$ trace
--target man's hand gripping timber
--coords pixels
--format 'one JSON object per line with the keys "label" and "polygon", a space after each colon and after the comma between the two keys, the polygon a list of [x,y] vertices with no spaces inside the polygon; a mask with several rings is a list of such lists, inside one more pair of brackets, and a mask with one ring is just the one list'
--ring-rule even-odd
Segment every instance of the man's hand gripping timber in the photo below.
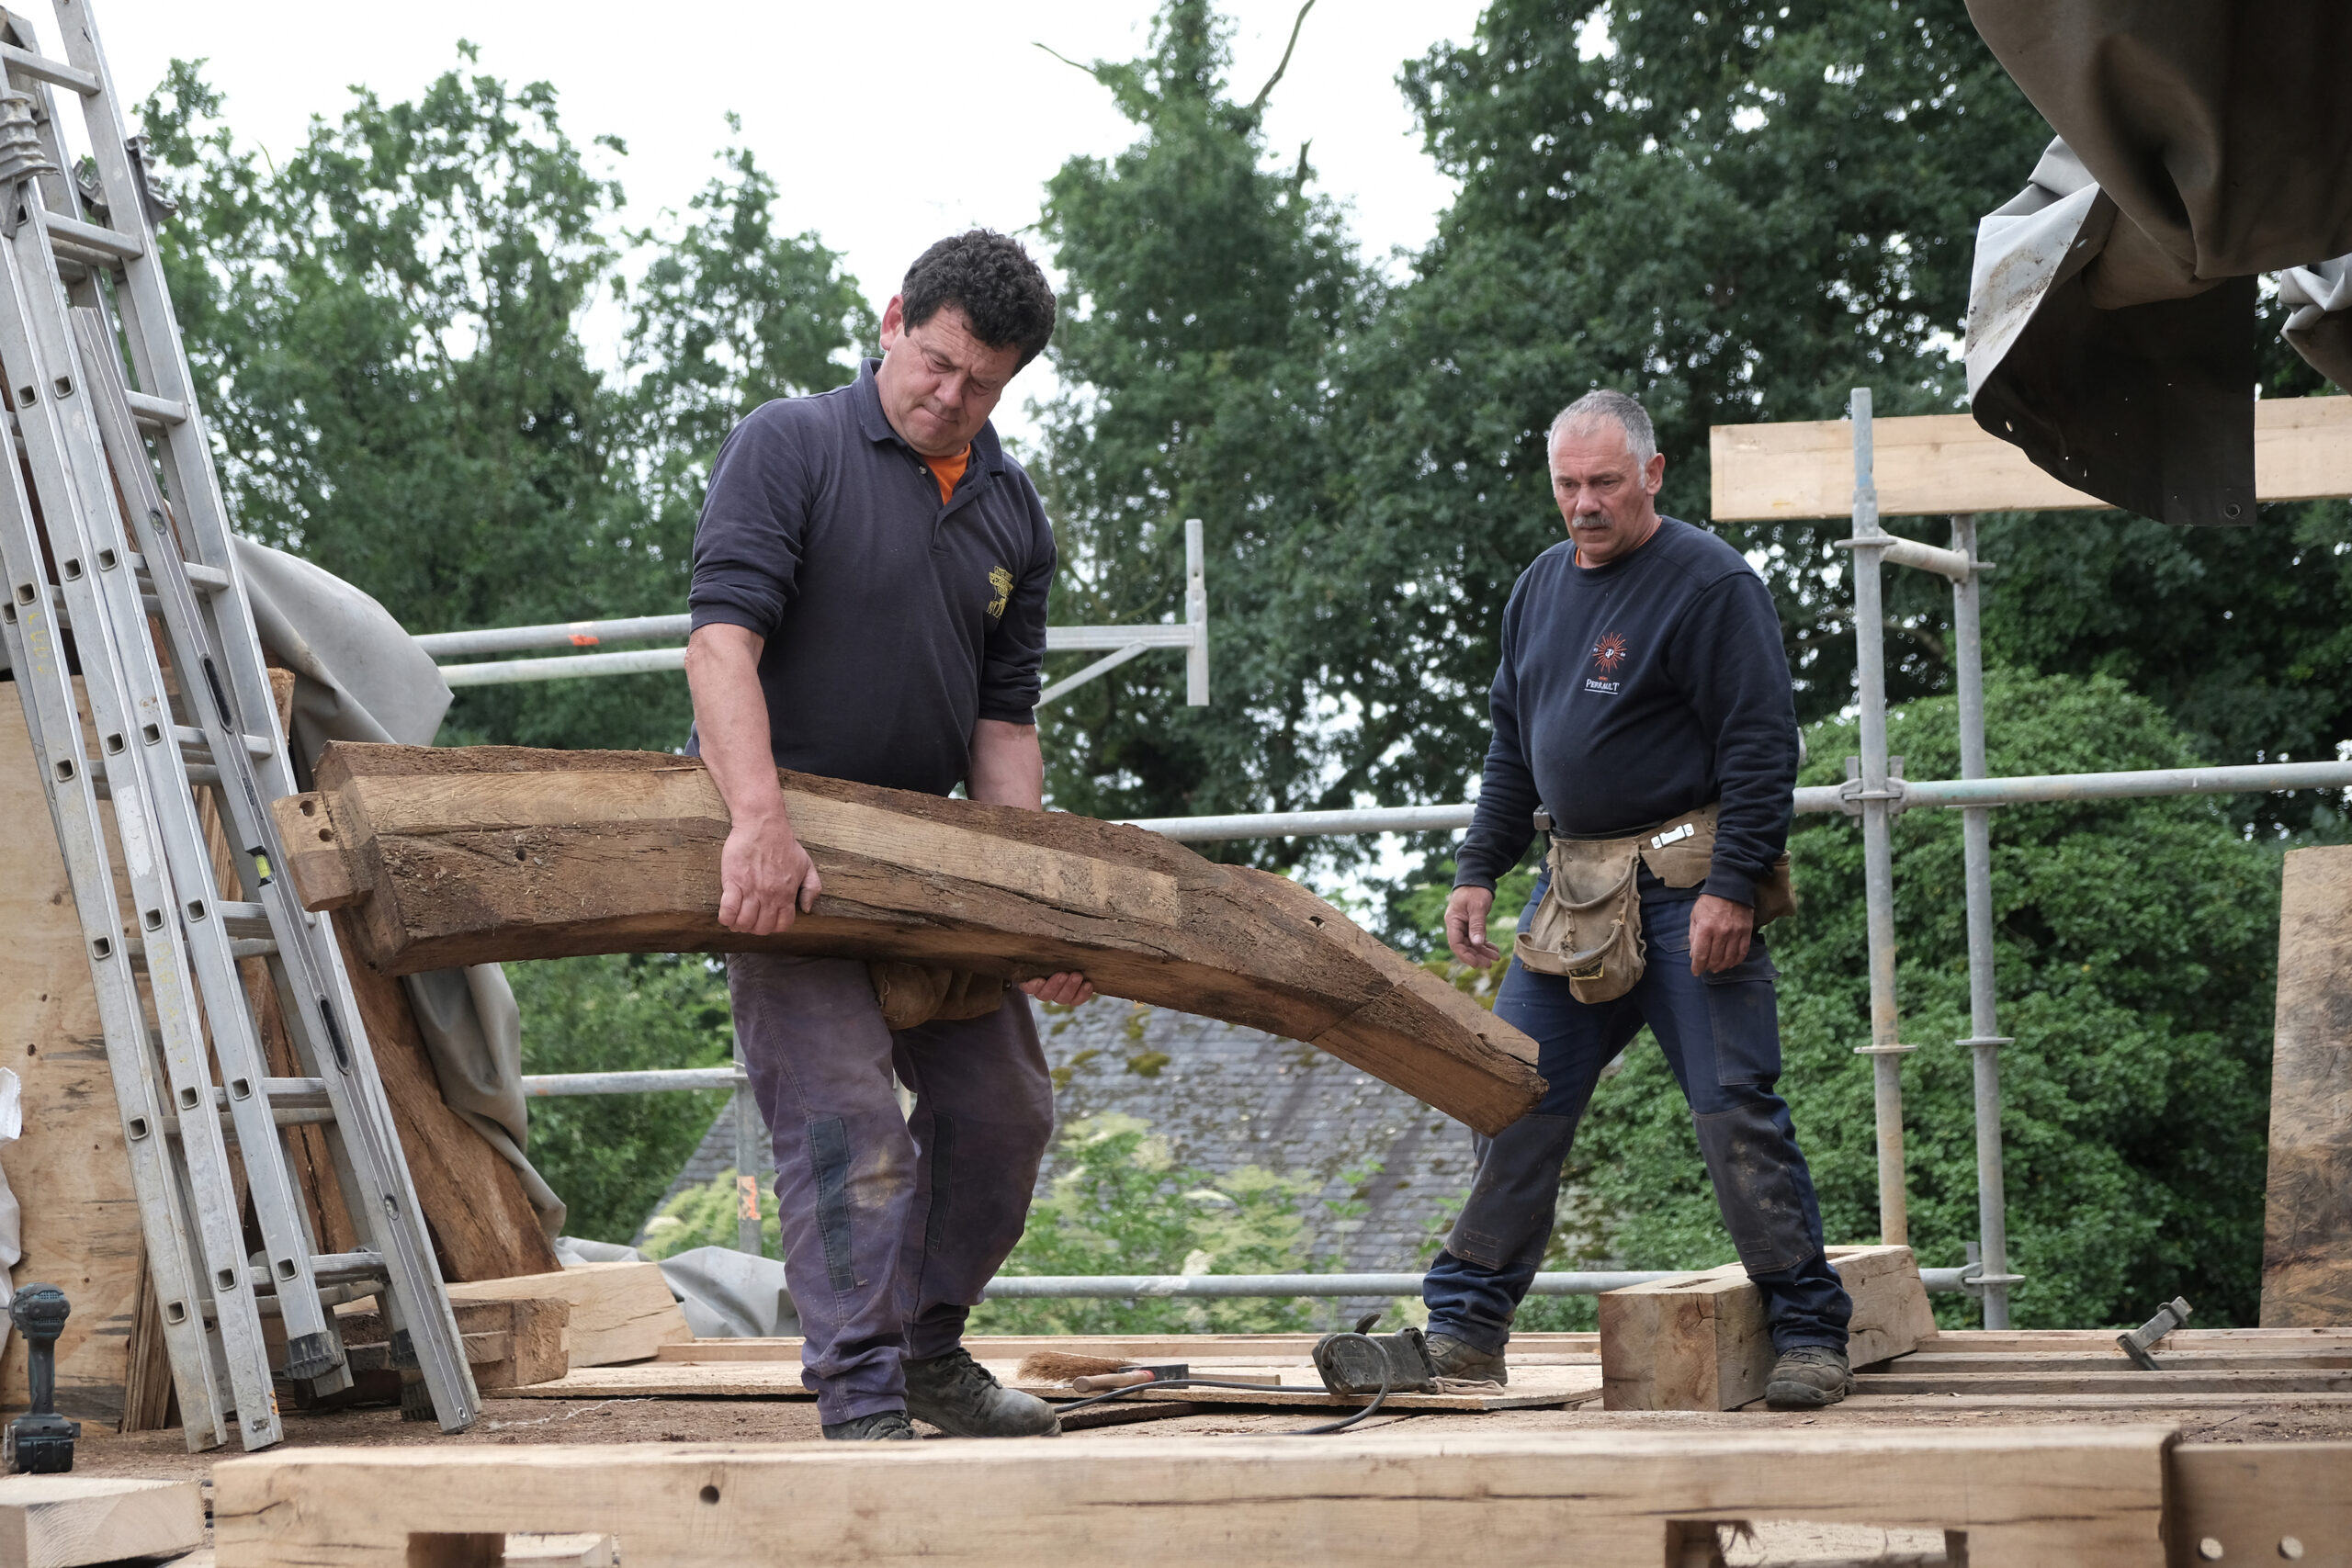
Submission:
{"label": "man's hand gripping timber", "polygon": [[757,673],[764,638],[744,627],[716,623],[695,630],[690,638],[686,660],[702,754],[729,810],[731,826],[722,852],[719,922],[729,930],[762,936],[782,933],[814,905],[822,889],[821,877],[790,827],[771,752],[767,708]]}

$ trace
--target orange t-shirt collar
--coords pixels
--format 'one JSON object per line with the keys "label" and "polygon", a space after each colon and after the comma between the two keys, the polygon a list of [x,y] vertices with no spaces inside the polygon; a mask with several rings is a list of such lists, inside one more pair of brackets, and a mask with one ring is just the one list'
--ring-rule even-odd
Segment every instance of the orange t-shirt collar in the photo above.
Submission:
{"label": "orange t-shirt collar", "polygon": [[951,498],[953,491],[968,466],[971,449],[968,444],[966,447],[952,457],[924,457],[924,461],[933,473],[939,486],[942,504]]}

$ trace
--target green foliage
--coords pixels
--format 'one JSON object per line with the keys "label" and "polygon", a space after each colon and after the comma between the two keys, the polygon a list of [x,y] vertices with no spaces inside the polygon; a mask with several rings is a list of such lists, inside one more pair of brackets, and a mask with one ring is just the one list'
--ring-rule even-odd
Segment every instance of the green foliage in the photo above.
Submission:
{"label": "green foliage", "polygon": [[[2185,1292],[2219,1324],[2256,1319],[2278,874],[2276,848],[2242,838],[2222,802],[2181,798],[2009,807],[1994,815],[1994,895],[2002,1031],[2017,1041],[2000,1053],[2011,1261],[2029,1280],[2014,1298],[2021,1326],[2135,1322],[2150,1301]],[[1803,818],[1791,840],[1802,910],[1767,933],[1781,979],[1783,1078],[1833,1243],[1877,1235],[1871,1068],[1852,1048],[1867,1036],[1868,989],[1860,828],[1844,818]],[[1971,1053],[1950,1043],[1970,1034],[1960,814],[1922,810],[1896,819],[1894,860],[1904,1039],[1922,1047],[1903,1061],[1912,1240],[1928,1264],[1958,1265],[1977,1224]],[[1646,1032],[1599,1089],[1579,1137],[1552,1267],[1713,1267],[1731,1256],[1681,1097]],[[2024,774],[2190,765],[2199,759],[2159,710],[2113,680],[2000,679],[1987,689],[1992,772]],[[1955,705],[1942,698],[1917,701],[1890,715],[1890,745],[1919,777],[1958,774]],[[1831,723],[1813,728],[1805,784],[1833,783],[1856,743],[1851,728]],[[1582,1308],[1545,1307],[1545,1326],[1568,1326]],[[1946,1322],[1969,1322],[1972,1303],[1939,1302]]]}
{"label": "green foliage", "polygon": [[[665,1258],[696,1247],[714,1246],[734,1248],[738,1239],[736,1171],[727,1170],[704,1184],[683,1190],[646,1224],[640,1249],[649,1258]],[[763,1254],[770,1258],[782,1257],[779,1216],[773,1201],[762,1201]]]}
{"label": "green foliage", "polygon": [[[1137,1118],[1108,1113],[1065,1128],[1048,1190],[1032,1210],[1026,1233],[1001,1272],[1012,1275],[1283,1273],[1316,1271],[1302,1208],[1320,1184],[1312,1177],[1245,1166],[1220,1179],[1172,1163],[1167,1143]],[[1069,1333],[1264,1332],[1299,1330],[1313,1326],[1315,1307],[1304,1301],[990,1301],[973,1314],[972,1333]]]}
{"label": "green foliage", "polygon": [[[523,1066],[526,1074],[721,1066],[730,1060],[732,1033],[723,974],[702,955],[650,954],[560,959],[507,964],[522,1016]],[[628,1243],[717,1116],[728,1097],[717,1091],[557,1098],[531,1103],[529,1155],[537,1168],[569,1205],[568,1233],[590,1239]]]}
{"label": "green foliage", "polygon": [[1114,159],[1072,158],[1048,185],[1043,229],[1069,281],[1052,352],[1068,390],[1045,412],[1046,452],[1038,471],[1064,553],[1056,618],[1097,623],[1172,618],[1183,602],[1183,519],[1204,520],[1217,630],[1216,705],[1189,709],[1164,671],[1139,662],[1089,684],[1046,714],[1051,796],[1069,809],[1110,817],[1338,804],[1322,780],[1332,753],[1330,692],[1377,653],[1354,634],[1358,593],[1338,594],[1310,559],[1345,458],[1332,438],[1340,347],[1364,321],[1375,293],[1329,202],[1307,194],[1308,166],[1268,168],[1258,104],[1238,104],[1225,87],[1227,27],[1204,0],[1173,0],[1159,12],[1145,58],[1090,68],[1139,130],[1136,143]]}
{"label": "green foliage", "polygon": [[[873,327],[836,255],[812,238],[775,232],[775,185],[738,148],[685,215],[614,241],[623,193],[604,171],[625,152],[612,137],[583,149],[563,130],[553,89],[452,70],[412,103],[387,104],[362,89],[339,121],[318,120],[289,159],[270,164],[235,143],[195,64],[178,61],[141,112],[161,167],[178,173],[184,212],[164,232],[165,260],[232,509],[243,531],[300,554],[368,591],[413,632],[673,612],[683,606],[701,478],[732,421],[768,397],[838,385],[852,373],[841,360]],[[668,749],[683,741],[689,715],[684,684],[670,674],[462,690],[443,733],[451,741]],[[590,363],[577,325],[595,301],[619,291],[631,255],[649,255],[629,315],[628,383]]]}

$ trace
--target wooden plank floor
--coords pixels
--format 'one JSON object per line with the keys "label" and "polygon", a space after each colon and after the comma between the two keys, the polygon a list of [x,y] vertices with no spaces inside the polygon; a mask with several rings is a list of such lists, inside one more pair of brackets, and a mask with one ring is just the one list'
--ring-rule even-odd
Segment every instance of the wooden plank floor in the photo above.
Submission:
{"label": "wooden plank floor", "polygon": [[[1937,1334],[1915,1352],[1859,1371],[1850,1408],[1884,1414],[1970,1411],[2126,1412],[2140,1415],[2286,1404],[2323,1411],[2352,1407],[2352,1326],[2314,1329],[2178,1331],[2155,1347],[2160,1371],[2142,1371],[2122,1355],[2112,1330],[1955,1331]],[[1002,1382],[1053,1399],[1076,1397],[1067,1387],[1021,1382],[1015,1371],[1023,1357],[1042,1350],[1139,1360],[1184,1361],[1198,1376],[1276,1374],[1281,1386],[1261,1390],[1170,1388],[1128,1395],[1128,1401],[1239,1408],[1348,1406],[1323,1391],[1308,1359],[1315,1335],[975,1337],[969,1348]],[[546,1399],[703,1398],[803,1399],[797,1338],[697,1341],[663,1346],[654,1360],[577,1371],[555,1382],[500,1392],[500,1396]],[[1511,1341],[1511,1382],[1500,1393],[1391,1396],[1386,1404],[1401,1412],[1597,1408],[1601,1382],[1597,1335],[1529,1333]]]}
{"label": "wooden plank floor", "polygon": [[[691,1362],[660,1359],[623,1366],[583,1369],[549,1382],[485,1393],[487,1397],[582,1399],[629,1397],[803,1399],[814,1397],[803,1388],[797,1353],[794,1359]],[[1269,1355],[1207,1358],[1192,1352],[1184,1359],[1196,1375],[1212,1379],[1223,1373],[1281,1375],[1281,1385],[1247,1389],[1181,1387],[1140,1391],[1123,1399],[1257,1407],[1356,1407],[1369,1401],[1328,1394],[1304,1354],[1291,1358]],[[1546,1358],[1562,1365],[1514,1361],[1512,1382],[1498,1392],[1390,1395],[1384,1409],[1474,1412],[1573,1406],[1599,1399],[1602,1388],[1597,1356]],[[1017,1360],[983,1356],[980,1362],[1002,1382],[1055,1401],[1080,1398],[1069,1386],[1020,1381]]]}

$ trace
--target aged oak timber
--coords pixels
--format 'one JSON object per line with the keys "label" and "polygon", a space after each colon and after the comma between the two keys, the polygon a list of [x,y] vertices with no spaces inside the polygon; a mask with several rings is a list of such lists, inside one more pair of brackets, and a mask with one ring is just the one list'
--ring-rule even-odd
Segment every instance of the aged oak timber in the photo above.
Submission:
{"label": "aged oak timber", "polygon": [[1223,1568],[1343,1562],[1352,1568],[1416,1568],[1472,1554],[1484,1568],[1585,1563],[1681,1563],[1693,1531],[1747,1518],[1964,1532],[1967,1559],[1977,1563],[2161,1567],[2169,1426],[1918,1431],[1795,1429],[1335,1436],[1309,1443],[1274,1437],[736,1446],[662,1444],[288,1450],[225,1461],[213,1469],[219,1568],[388,1568],[497,1559],[489,1547],[516,1531],[611,1533],[629,1568],[790,1562],[994,1568],[1034,1563],[1214,1563]]}
{"label": "aged oak timber", "polygon": [[2352,846],[2297,850],[2287,855],[2283,876],[2260,1321],[2267,1328],[2352,1324]]}
{"label": "aged oak timber", "polygon": [[[1758,1291],[1736,1265],[1601,1293],[1597,1302],[1606,1408],[1613,1410],[1730,1410],[1763,1397],[1775,1356]],[[1849,1360],[1860,1367],[1908,1353],[1935,1334],[1934,1321],[1911,1249],[1906,1247],[1829,1247],[1828,1256],[1853,1302]]]}
{"label": "aged oak timber", "polygon": [[1532,1043],[1446,984],[1393,953],[1301,886],[1268,872],[1216,863],[1145,830],[1065,814],[1032,812],[784,773],[790,818],[823,877],[823,896],[785,935],[752,939],[718,925],[719,858],[729,819],[701,761],[665,754],[334,744],[319,760],[316,791],[276,803],[296,883],[309,907],[341,909],[364,957],[384,975],[487,961],[618,952],[764,950],[938,964],[1014,979],[1081,969],[1103,993],[1234,1022],[1312,1043],[1487,1134],[1516,1121],[1541,1094]]}

